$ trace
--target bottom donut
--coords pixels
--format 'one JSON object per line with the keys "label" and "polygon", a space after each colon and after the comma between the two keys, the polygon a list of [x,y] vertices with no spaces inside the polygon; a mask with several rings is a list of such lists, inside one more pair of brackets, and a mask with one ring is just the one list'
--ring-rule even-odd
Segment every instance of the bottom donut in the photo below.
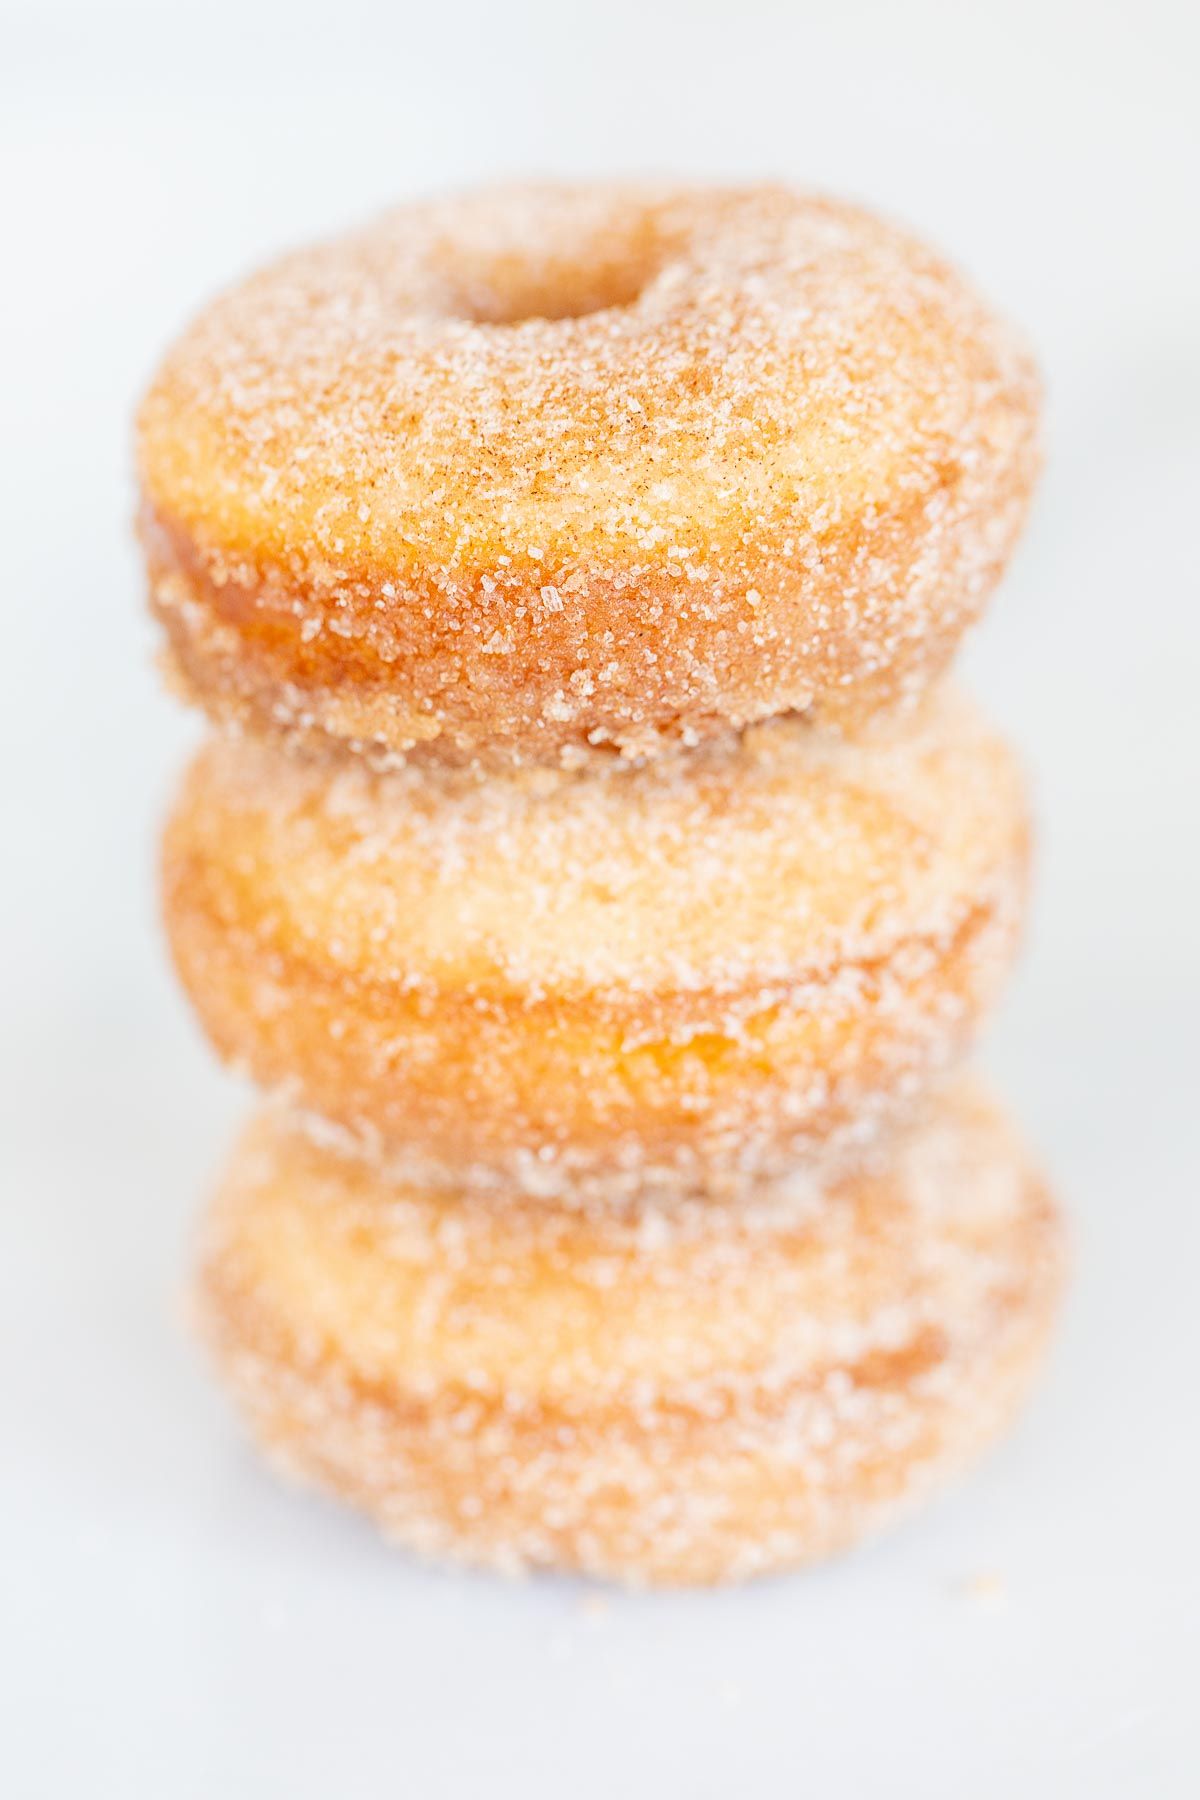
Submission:
{"label": "bottom donut", "polygon": [[922,1121],[851,1173],[797,1179],[736,1207],[690,1199],[616,1212],[561,1210],[535,1200],[437,1194],[406,1188],[283,1111],[263,1112],[240,1144],[208,1221],[198,1291],[201,1326],[253,1431],[284,1466],[361,1505],[399,1542],[428,1555],[508,1568],[557,1567],[637,1583],[712,1583],[794,1566],[850,1545],[967,1464],[1005,1425],[1028,1386],[1049,1330],[1062,1277],[1062,1230],[1051,1199],[986,1096],[961,1080],[941,1094]]}

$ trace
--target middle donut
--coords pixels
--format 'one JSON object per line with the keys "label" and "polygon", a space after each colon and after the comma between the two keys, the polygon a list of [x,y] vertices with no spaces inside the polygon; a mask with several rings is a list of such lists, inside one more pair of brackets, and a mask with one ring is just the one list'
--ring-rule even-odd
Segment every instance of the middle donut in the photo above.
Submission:
{"label": "middle donut", "polygon": [[846,1146],[901,1111],[963,1044],[1008,969],[1021,917],[1028,831],[1021,779],[1009,750],[964,700],[943,690],[903,722],[878,722],[853,739],[834,740],[786,717],[648,768],[491,774],[424,766],[379,773],[341,754],[298,756],[262,740],[213,740],[188,774],[165,836],[166,919],[180,976],[218,1050],[255,1077],[358,1134],[375,1137],[398,1171],[424,1184],[513,1188],[567,1197],[693,1184],[711,1194],[770,1177],[819,1148]]}

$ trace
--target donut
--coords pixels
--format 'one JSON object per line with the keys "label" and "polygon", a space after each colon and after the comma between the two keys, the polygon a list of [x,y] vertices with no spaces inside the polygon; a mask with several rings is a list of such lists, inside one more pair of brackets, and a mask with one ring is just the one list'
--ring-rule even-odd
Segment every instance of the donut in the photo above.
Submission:
{"label": "donut", "polygon": [[801,1177],[745,1208],[693,1199],[621,1213],[549,1209],[527,1200],[434,1193],[389,1182],[372,1164],[315,1139],[286,1111],[266,1110],[240,1144],[206,1227],[197,1302],[201,1328],[251,1429],[282,1466],[365,1508],[396,1541],[422,1554],[504,1568],[553,1567],[631,1582],[708,1583],[760,1574],[827,1555],[873,1531],[969,1462],[1008,1421],[1040,1358],[1061,1280],[1062,1232],[1050,1199],[985,1096],[960,1078],[903,1137],[828,1185]]}
{"label": "donut", "polygon": [[179,976],[217,1050],[262,1083],[376,1145],[397,1175],[424,1186],[513,1189],[562,1199],[658,1186],[730,1193],[787,1169],[797,1157],[843,1152],[905,1106],[970,1036],[1012,959],[1024,901],[1027,823],[1021,779],[1008,749],[963,698],[941,689],[905,720],[882,719],[843,739],[786,718],[651,764],[475,771],[421,764],[380,772],[354,756],[298,756],[272,740],[215,739],[188,773],[163,841],[165,919]]}
{"label": "donut", "polygon": [[152,597],[177,683],[215,715],[297,738],[348,741],[385,763],[411,755],[477,762],[641,758],[791,710],[838,729],[918,695],[944,666],[1002,570],[1023,517],[1036,466],[1037,381],[1025,350],[956,273],[909,235],[852,206],[777,187],[616,186],[517,186],[404,207],[346,237],[288,257],[214,301],[166,355],[140,408],[137,436],[141,527]]}

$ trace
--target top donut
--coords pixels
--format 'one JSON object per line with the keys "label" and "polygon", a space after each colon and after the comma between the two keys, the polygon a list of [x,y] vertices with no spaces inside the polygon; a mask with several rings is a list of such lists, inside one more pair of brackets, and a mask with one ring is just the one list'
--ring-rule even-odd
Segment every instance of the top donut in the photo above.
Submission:
{"label": "top donut", "polygon": [[945,664],[1001,572],[1024,514],[1036,467],[1037,381],[1024,349],[956,273],[912,238],[858,209],[777,187],[705,188],[642,185],[513,187],[400,208],[366,229],[286,258],[211,304],[166,356],[140,409],[138,433],[142,531],[155,604],[182,682],[214,712],[263,728],[346,741],[376,753],[475,760],[564,758],[599,745],[636,757],[788,710],[838,727],[921,691]]}

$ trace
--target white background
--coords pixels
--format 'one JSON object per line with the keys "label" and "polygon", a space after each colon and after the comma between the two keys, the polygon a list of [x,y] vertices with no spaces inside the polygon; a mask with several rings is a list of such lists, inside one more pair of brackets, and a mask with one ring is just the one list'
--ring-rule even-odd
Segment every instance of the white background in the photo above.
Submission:
{"label": "white background", "polygon": [[[3,8],[0,417],[2,822],[0,1053],[0,1785],[7,1796],[583,1796],[1180,1796],[1197,1792],[1197,1117],[1200,675],[1196,10],[1182,1],[937,0],[470,6],[83,5]],[[1036,919],[1024,969],[984,1053],[1055,1173],[1076,1225],[1077,1282],[1049,1377],[1020,1431],[969,1486],[897,1535],[817,1574],[711,1596],[609,1597],[557,1580],[514,1585],[414,1568],[331,1505],[275,1487],[242,1445],[179,1321],[191,1221],[247,1097],[211,1064],[168,978],[154,900],[154,834],[173,773],[198,730],[157,692],[130,533],[129,413],[158,350],[207,293],[265,254],[417,191],[514,172],[784,175],[874,201],[939,240],[1032,333],[1048,376],[1050,463],[1029,533],[966,671],[1028,752],[1044,831]]]}

